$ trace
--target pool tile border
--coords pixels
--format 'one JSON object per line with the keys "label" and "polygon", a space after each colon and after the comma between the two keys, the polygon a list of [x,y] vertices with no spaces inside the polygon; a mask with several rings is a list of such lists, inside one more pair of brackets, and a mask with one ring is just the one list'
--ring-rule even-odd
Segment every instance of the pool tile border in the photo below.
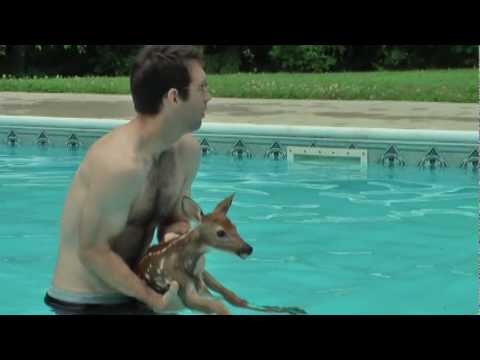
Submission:
{"label": "pool tile border", "polygon": [[[278,161],[286,160],[287,146],[346,148],[364,149],[368,150],[369,163],[378,163],[390,167],[413,167],[439,169],[446,167],[469,169],[478,172],[478,158],[479,132],[468,131],[417,130],[314,127],[308,126],[284,126],[216,123],[205,122],[201,129],[193,134],[200,142],[203,156],[228,155],[244,160],[256,158]],[[89,147],[99,138],[114,128],[127,123],[127,120],[105,119],[86,119],[20,116],[0,116],[0,146],[36,145],[40,147],[64,147],[68,150],[72,150]]]}

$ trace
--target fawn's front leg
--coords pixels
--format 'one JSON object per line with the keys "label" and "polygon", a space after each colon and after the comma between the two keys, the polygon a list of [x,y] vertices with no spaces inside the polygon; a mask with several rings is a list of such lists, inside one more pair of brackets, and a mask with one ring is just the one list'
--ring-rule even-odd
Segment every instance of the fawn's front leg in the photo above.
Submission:
{"label": "fawn's front leg", "polygon": [[190,282],[181,290],[182,299],[187,307],[207,313],[214,313],[220,315],[228,315],[231,313],[229,311],[222,302],[217,300],[204,297],[201,296],[197,291],[194,284]]}
{"label": "fawn's front leg", "polygon": [[203,275],[203,279],[207,287],[220,294],[224,297],[226,301],[235,306],[244,307],[248,304],[246,300],[240,298],[233,292],[226,288],[217,281],[211,274],[204,270]]}

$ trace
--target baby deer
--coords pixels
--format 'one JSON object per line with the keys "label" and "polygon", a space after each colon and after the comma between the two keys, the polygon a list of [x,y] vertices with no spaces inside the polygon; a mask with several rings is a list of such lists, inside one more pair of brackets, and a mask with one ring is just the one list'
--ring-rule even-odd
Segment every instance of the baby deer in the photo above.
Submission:
{"label": "baby deer", "polygon": [[304,314],[303,310],[296,308],[268,307],[255,306],[240,298],[236,294],[222,286],[212,275],[205,271],[205,254],[210,247],[229,252],[235,254],[243,259],[252,254],[253,248],[240,237],[234,224],[226,216],[235,195],[233,194],[220,202],[212,213],[205,215],[197,204],[190,198],[186,196],[182,199],[182,209],[187,218],[197,221],[198,225],[188,233],[170,241],[151,247],[139,263],[136,271],[138,276],[156,291],[163,294],[168,290],[170,281],[176,281],[179,286],[178,294],[186,307],[206,313],[212,313],[224,315],[230,314],[227,307],[220,301],[212,297],[209,289],[221,294],[227,302],[235,306],[268,312],[281,312],[293,314]]}

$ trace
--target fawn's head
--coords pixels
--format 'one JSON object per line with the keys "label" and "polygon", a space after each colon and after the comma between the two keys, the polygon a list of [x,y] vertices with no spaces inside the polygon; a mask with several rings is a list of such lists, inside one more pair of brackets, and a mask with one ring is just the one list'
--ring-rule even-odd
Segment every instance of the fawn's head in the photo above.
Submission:
{"label": "fawn's head", "polygon": [[212,213],[204,215],[198,204],[193,200],[185,195],[182,201],[182,210],[189,219],[199,222],[197,229],[199,232],[199,240],[205,245],[221,250],[233,253],[244,259],[253,253],[253,248],[249,245],[240,237],[234,224],[228,219],[226,215],[233,201],[234,193],[218,204]]}

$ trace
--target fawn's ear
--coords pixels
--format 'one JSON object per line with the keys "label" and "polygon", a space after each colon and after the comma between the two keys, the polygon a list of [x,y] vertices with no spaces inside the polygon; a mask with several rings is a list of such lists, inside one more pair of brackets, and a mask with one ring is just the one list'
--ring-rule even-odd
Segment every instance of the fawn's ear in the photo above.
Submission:
{"label": "fawn's ear", "polygon": [[189,220],[194,220],[198,222],[201,222],[203,217],[203,213],[201,209],[197,203],[194,200],[187,196],[184,196],[182,200],[182,209],[183,213],[187,216]]}
{"label": "fawn's ear", "polygon": [[215,212],[220,213],[227,214],[228,211],[233,201],[235,194],[236,193],[233,193],[218,204],[214,211]]}

